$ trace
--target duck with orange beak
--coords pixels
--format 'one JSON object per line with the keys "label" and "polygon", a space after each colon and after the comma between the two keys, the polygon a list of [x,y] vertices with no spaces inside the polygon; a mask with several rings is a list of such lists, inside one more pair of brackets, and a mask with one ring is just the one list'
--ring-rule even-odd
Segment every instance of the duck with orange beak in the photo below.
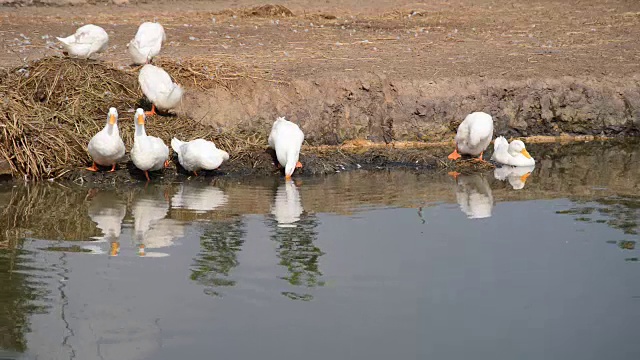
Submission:
{"label": "duck with orange beak", "polygon": [[123,158],[125,151],[125,144],[120,136],[117,123],[118,117],[118,112],[113,106],[108,111],[107,123],[102,130],[92,137],[88,145],[88,152],[93,160],[93,165],[86,169],[94,172],[99,170],[97,165],[106,166],[111,166],[110,172],[114,172],[118,161]]}
{"label": "duck with orange beak", "polygon": [[134,118],[135,131],[134,138],[134,144],[131,151],[131,157],[132,161],[136,167],[144,172],[147,181],[150,181],[148,171],[157,171],[169,166],[168,160],[169,156],[169,148],[160,138],[152,136],[147,136],[145,128],[145,122],[146,116],[142,108],[137,108]]}
{"label": "duck with orange beak", "polygon": [[514,140],[510,143],[502,135],[494,140],[494,152],[491,159],[501,164],[519,167],[529,167],[535,165],[535,160],[527,151],[524,143],[520,140]]}

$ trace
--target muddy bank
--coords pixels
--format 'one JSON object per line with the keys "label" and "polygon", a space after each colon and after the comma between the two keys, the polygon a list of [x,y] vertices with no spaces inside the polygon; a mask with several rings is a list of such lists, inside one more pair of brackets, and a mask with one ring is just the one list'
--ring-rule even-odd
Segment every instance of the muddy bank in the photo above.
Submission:
{"label": "muddy bank", "polygon": [[[300,124],[305,134],[303,153],[304,173],[314,175],[361,168],[407,167],[424,169],[447,168],[451,165],[442,161],[450,149],[429,151],[401,146],[406,140],[421,145],[452,140],[458,125],[469,112],[482,110],[494,115],[496,136],[559,135],[636,135],[640,125],[640,88],[637,77],[603,81],[570,78],[545,81],[487,81],[480,84],[470,81],[430,82],[422,80],[394,81],[381,76],[358,79],[334,78],[277,82],[253,78],[249,72],[227,80],[216,79],[198,86],[187,86],[187,94],[176,116],[155,116],[147,122],[148,132],[169,143],[172,137],[188,140],[203,137],[230,153],[230,160],[219,170],[224,173],[243,175],[268,175],[274,173],[273,157],[266,153],[268,135],[274,119],[283,115]],[[125,160],[115,178],[109,175],[86,176],[81,169],[91,163],[86,147],[91,137],[104,126],[106,109],[114,105],[120,112],[119,129],[128,150],[133,144],[132,114],[136,107],[150,108],[139,89],[136,68],[117,68],[99,61],[50,57],[8,71],[0,80],[0,127],[0,175],[10,172],[15,177],[31,179],[76,179],[101,182],[134,180],[138,172]],[[164,60],[165,67],[185,84],[197,84],[203,75],[187,63]],[[386,147],[343,147],[339,145],[362,143],[390,144]]]}
{"label": "muddy bank", "polygon": [[[387,172],[391,170],[404,170],[417,174],[443,174],[454,170],[465,174],[482,173],[492,171],[494,166],[490,163],[486,165],[471,162],[458,165],[445,159],[451,148],[442,146],[424,146],[419,148],[361,147],[344,147],[303,148],[300,158],[304,168],[295,171],[293,179],[303,180],[319,176],[352,171]],[[578,182],[583,182],[585,177],[594,176],[587,171],[596,163],[612,163],[623,171],[636,160],[640,143],[636,140],[610,140],[604,141],[560,143],[534,143],[527,145],[531,153],[536,159],[536,171],[551,171],[555,174],[558,168],[571,167]],[[181,168],[174,156],[169,168],[163,171],[150,173],[152,184],[167,184],[184,181],[207,183],[213,181],[269,181],[283,178],[283,170],[274,168],[273,153],[267,149],[254,151],[235,161],[225,162],[218,170],[202,172],[197,177]],[[102,187],[120,186],[147,182],[143,174],[128,160],[119,165],[116,172],[110,173],[106,168],[96,173],[79,168],[71,169],[60,176],[56,181]],[[565,192],[574,193],[575,181],[557,181],[557,193]],[[627,175],[613,171],[599,174],[606,177],[605,183],[610,183],[617,179],[623,182]]]}
{"label": "muddy bank", "polygon": [[314,145],[328,144],[335,145],[351,139],[367,139],[377,142],[408,141],[440,141],[452,139],[457,127],[467,114],[474,111],[486,111],[494,116],[496,134],[510,136],[577,134],[596,135],[637,135],[640,129],[640,77],[600,79],[581,78],[535,79],[524,81],[511,81],[495,79],[460,79],[432,81],[428,79],[396,80],[381,74],[371,74],[353,80],[345,76],[325,77],[312,80],[294,80],[285,84],[243,79],[234,84],[233,90],[222,88],[189,90],[180,112],[203,123],[218,126],[236,126],[257,131],[267,131],[275,116],[285,116],[301,125],[306,135],[307,143]]}

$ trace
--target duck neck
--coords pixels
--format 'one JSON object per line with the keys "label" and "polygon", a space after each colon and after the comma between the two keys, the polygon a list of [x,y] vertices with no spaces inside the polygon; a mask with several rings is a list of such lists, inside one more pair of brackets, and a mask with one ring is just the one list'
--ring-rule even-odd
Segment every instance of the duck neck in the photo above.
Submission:
{"label": "duck neck", "polygon": [[146,133],[144,125],[142,125],[136,124],[135,137],[137,137],[146,136]]}
{"label": "duck neck", "polygon": [[112,135],[115,134],[113,133],[118,131],[117,124],[113,124],[107,123],[106,127],[108,135]]}

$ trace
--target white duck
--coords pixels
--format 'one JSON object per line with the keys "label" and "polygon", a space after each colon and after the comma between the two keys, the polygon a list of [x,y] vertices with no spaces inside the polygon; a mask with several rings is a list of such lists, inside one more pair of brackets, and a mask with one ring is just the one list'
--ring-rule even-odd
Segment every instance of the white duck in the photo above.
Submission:
{"label": "white duck", "polygon": [[88,154],[92,157],[93,161],[92,167],[87,168],[87,170],[94,171],[98,171],[96,164],[104,166],[112,166],[110,172],[115,171],[116,163],[125,155],[125,144],[120,136],[117,123],[118,117],[118,111],[113,107],[111,107],[108,114],[106,127],[102,130],[92,137],[88,145]]}
{"label": "white duck", "polygon": [[149,63],[153,57],[157,56],[161,50],[162,44],[166,39],[166,35],[163,27],[161,24],[154,22],[145,22],[140,25],[134,38],[127,45],[129,53],[133,59],[134,64],[139,65]]}
{"label": "white duck", "polygon": [[91,24],[87,24],[77,29],[74,34],[64,38],[56,37],[63,45],[65,55],[68,54],[75,57],[84,58],[89,58],[92,54],[106,50],[109,38],[107,32],[101,27]]}
{"label": "white duck", "polygon": [[304,140],[304,135],[298,125],[285,119],[284,117],[279,117],[273,124],[268,140],[269,146],[275,150],[279,165],[285,168],[285,177],[288,181],[296,168],[302,168],[302,164],[298,161],[301,147]]}
{"label": "white duck", "polygon": [[131,152],[131,158],[135,166],[144,172],[147,181],[151,181],[147,172],[160,170],[164,167],[168,167],[169,148],[160,138],[147,135],[145,129],[145,115],[143,109],[139,108],[136,111],[134,120],[135,128],[134,143]]}
{"label": "white duck", "polygon": [[295,227],[294,223],[300,220],[300,216],[303,211],[303,209],[299,193],[297,187],[292,180],[287,180],[286,182],[278,187],[275,197],[274,204],[270,212],[274,215],[279,227]]}
{"label": "white duck", "polygon": [[501,164],[513,166],[531,166],[535,165],[535,161],[526,149],[525,144],[520,140],[514,140],[510,143],[502,136],[499,137],[494,140],[494,152],[491,159]]}
{"label": "white duck", "polygon": [[229,155],[227,152],[217,148],[213,142],[202,139],[196,139],[188,142],[184,142],[177,139],[173,138],[171,142],[172,149],[178,154],[178,159],[180,164],[185,170],[193,172],[197,177],[197,171],[203,170],[212,170],[216,169],[225,161],[229,159]]}
{"label": "white duck", "polygon": [[173,82],[168,73],[159,67],[150,64],[146,64],[141,68],[139,75],[139,83],[143,93],[153,105],[151,111],[146,113],[148,115],[156,115],[156,107],[161,110],[167,110],[175,108],[180,102],[182,98],[184,90],[181,86]]}
{"label": "white duck", "polygon": [[460,158],[462,154],[477,156],[479,160],[483,161],[482,157],[484,151],[490,143],[493,137],[493,120],[490,114],[482,112],[475,112],[466,116],[462,123],[458,127],[456,137],[455,135],[456,148],[447,158],[451,160],[456,160]]}
{"label": "white duck", "polygon": [[461,210],[471,219],[489,218],[492,214],[493,202],[492,192],[488,182],[484,176],[477,174],[471,175],[460,175],[456,179],[456,198]]}
{"label": "white duck", "polygon": [[494,169],[494,176],[496,179],[501,181],[508,180],[508,181],[514,190],[518,190],[524,188],[527,179],[531,174],[535,167],[534,165],[530,166],[520,166],[516,167],[507,165]]}
{"label": "white duck", "polygon": [[194,184],[181,184],[180,188],[176,194],[171,198],[171,209],[183,209],[188,210],[197,214],[207,213],[225,205],[228,201],[228,196],[219,188],[207,185],[205,186]]}

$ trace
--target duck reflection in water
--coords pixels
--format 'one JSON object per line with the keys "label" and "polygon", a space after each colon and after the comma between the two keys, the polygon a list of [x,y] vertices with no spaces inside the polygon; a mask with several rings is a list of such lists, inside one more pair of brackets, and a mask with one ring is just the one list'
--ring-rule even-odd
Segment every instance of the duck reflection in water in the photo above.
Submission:
{"label": "duck reflection in water", "polygon": [[493,201],[492,192],[487,179],[483,174],[471,174],[467,175],[461,174],[456,177],[456,198],[462,212],[466,214],[469,219],[476,219],[487,218],[492,215]]}
{"label": "duck reflection in water", "polygon": [[177,221],[166,218],[169,212],[169,206],[168,195],[158,188],[152,188],[148,190],[145,188],[144,192],[134,197],[132,205],[132,212],[134,219],[134,225],[135,237],[138,248],[138,255],[149,257],[161,257],[168,256],[168,254],[157,252],[147,252],[146,249],[152,249],[166,247],[173,245],[173,238],[184,236],[184,225]]}
{"label": "duck reflection in water", "polygon": [[215,209],[223,206],[227,203],[228,199],[227,195],[217,187],[205,184],[201,185],[191,184],[181,184],[179,190],[171,199],[171,206],[172,208],[189,210],[196,213],[204,213],[215,210]]}
{"label": "duck reflection in water", "polygon": [[[317,229],[319,222],[315,215],[304,212],[297,185],[292,180],[288,180],[277,188],[271,212],[272,216],[267,219],[267,225],[273,228],[271,239],[278,243],[277,254],[281,265],[287,269],[288,274],[282,278],[292,286],[311,288],[325,285],[320,279],[322,275],[318,266],[318,260],[324,253],[313,243],[317,238]],[[300,293],[292,291],[286,291],[281,293],[291,299],[307,301],[312,300],[312,295],[307,293]]]}
{"label": "duck reflection in water", "polygon": [[505,165],[494,170],[494,177],[498,180],[502,181],[507,180],[514,190],[518,190],[523,189],[528,178],[534,170],[535,165],[531,166],[524,166],[518,167]]}
{"label": "duck reflection in water", "polygon": [[300,215],[303,213],[303,209],[298,189],[295,183],[291,180],[287,180],[284,185],[279,186],[276,192],[274,204],[271,209],[271,213],[274,215],[279,227],[296,227],[295,223],[300,220]]}
{"label": "duck reflection in water", "polygon": [[[102,231],[103,236],[96,238],[97,242],[110,242],[110,250],[109,254],[112,256],[117,256],[120,248],[119,239],[121,232],[121,226],[127,210],[125,202],[121,199],[110,192],[102,191],[95,189],[90,189],[86,198],[91,201],[88,210],[88,214],[92,221],[96,223],[98,228]],[[92,249],[96,246],[90,246]]]}

